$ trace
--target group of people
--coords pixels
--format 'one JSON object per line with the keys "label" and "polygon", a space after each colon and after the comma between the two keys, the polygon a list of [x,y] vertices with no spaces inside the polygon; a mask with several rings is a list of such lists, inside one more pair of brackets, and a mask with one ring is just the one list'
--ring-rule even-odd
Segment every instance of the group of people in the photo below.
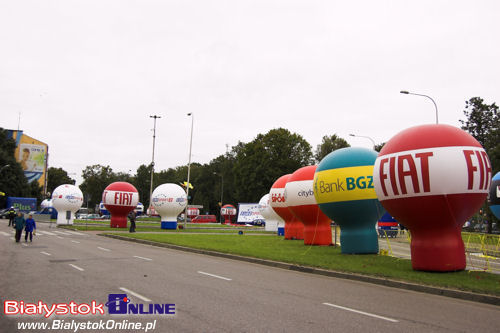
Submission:
{"label": "group of people", "polygon": [[13,226],[16,230],[15,235],[15,242],[19,243],[24,229],[25,233],[25,242],[28,242],[28,235],[31,243],[32,242],[34,232],[36,235],[36,224],[31,214],[29,214],[28,219],[25,219],[23,213],[19,211],[16,216],[16,211],[12,207],[9,211],[9,226]]}

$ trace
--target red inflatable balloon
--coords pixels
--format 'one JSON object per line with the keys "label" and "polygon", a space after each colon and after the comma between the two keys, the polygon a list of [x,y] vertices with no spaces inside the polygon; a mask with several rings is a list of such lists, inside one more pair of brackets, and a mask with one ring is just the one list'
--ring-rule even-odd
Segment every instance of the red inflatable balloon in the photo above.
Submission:
{"label": "red inflatable balloon", "polygon": [[106,187],[102,196],[102,200],[104,205],[111,215],[110,227],[123,228],[127,227],[127,214],[136,208],[139,200],[139,195],[137,189],[132,184],[125,182],[114,182]]}
{"label": "red inflatable balloon", "polygon": [[289,209],[286,201],[285,194],[285,186],[288,180],[291,175],[287,174],[279,178],[272,186],[270,192],[270,204],[273,209],[285,222],[285,232],[284,239],[304,239],[304,235],[303,232],[304,226],[301,221],[297,219],[293,213]]}
{"label": "red inflatable balloon", "polygon": [[411,247],[412,265],[415,270],[436,271],[452,271],[465,269],[466,265],[464,245],[461,236],[461,226],[481,207],[487,196],[492,173],[490,161],[484,149],[471,135],[455,127],[447,125],[423,125],[404,130],[388,141],[379,154],[374,166],[374,180],[375,190],[381,203],[392,216],[411,231]]}
{"label": "red inflatable balloon", "polygon": [[237,215],[237,210],[233,205],[227,204],[221,208],[221,215],[223,216],[225,225],[226,224],[231,224],[232,222],[232,218]]}
{"label": "red inflatable balloon", "polygon": [[332,245],[332,240],[331,221],[320,209],[316,202],[313,190],[313,181],[317,165],[300,168],[289,177],[285,187],[285,196],[288,207],[292,212],[304,225],[304,245]]}

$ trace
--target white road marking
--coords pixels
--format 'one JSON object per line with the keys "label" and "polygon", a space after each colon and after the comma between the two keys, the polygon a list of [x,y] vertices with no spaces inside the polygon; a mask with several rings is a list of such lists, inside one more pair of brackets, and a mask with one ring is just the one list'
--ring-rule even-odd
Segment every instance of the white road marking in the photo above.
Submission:
{"label": "white road marking", "polygon": [[84,271],[84,269],[80,267],[73,264],[69,264],[70,266],[80,271]]}
{"label": "white road marking", "polygon": [[200,271],[197,272],[197,273],[213,277],[229,281],[233,280],[230,278],[225,277],[217,275],[204,272]]}
{"label": "white road marking", "polygon": [[60,239],[64,239],[64,238],[60,236],[55,236]]}
{"label": "white road marking", "polygon": [[26,243],[22,243],[22,247],[23,246],[27,247],[28,245]]}
{"label": "white road marking", "polygon": [[100,247],[96,247],[99,249],[105,251],[111,251],[111,250],[106,248]]}
{"label": "white road marking", "polygon": [[76,243],[80,243],[80,242],[75,240],[71,240],[71,242]]}
{"label": "white road marking", "polygon": [[63,235],[72,235],[70,233],[61,231],[53,231],[56,233]]}
{"label": "white road marking", "polygon": [[146,297],[141,295],[126,288],[122,287],[119,288],[119,289],[138,298],[144,301],[145,302],[152,302],[151,300]]}
{"label": "white road marking", "polygon": [[48,231],[43,231],[44,233],[45,234],[53,236],[57,235],[53,233]]}
{"label": "white road marking", "polygon": [[325,305],[336,308],[364,315],[380,319],[396,323],[400,321],[390,318],[381,316],[366,312],[353,309],[346,307],[341,306],[332,304],[330,303],[322,303]]}
{"label": "white road marking", "polygon": [[6,232],[0,231],[0,235],[1,234],[5,236],[10,236],[10,234]]}
{"label": "white road marking", "polygon": [[73,231],[68,231],[70,230],[66,231],[67,233],[77,235],[85,235],[85,234]]}
{"label": "white road marking", "polygon": [[13,237],[10,238],[15,241],[15,238]]}
{"label": "white road marking", "polygon": [[154,260],[149,258],[138,256],[134,256],[136,258],[143,259],[144,260],[151,261]]}
{"label": "white road marking", "polygon": [[50,256],[51,256],[51,254],[43,251],[39,252],[43,254],[45,255]]}

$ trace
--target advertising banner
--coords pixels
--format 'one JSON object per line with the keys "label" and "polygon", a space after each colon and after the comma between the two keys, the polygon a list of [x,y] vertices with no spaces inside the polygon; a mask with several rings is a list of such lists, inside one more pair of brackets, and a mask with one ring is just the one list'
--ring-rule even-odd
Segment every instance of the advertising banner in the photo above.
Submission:
{"label": "advertising banner", "polygon": [[237,223],[251,223],[255,220],[259,219],[264,220],[263,216],[260,213],[259,207],[259,203],[239,203],[238,206],[238,214]]}

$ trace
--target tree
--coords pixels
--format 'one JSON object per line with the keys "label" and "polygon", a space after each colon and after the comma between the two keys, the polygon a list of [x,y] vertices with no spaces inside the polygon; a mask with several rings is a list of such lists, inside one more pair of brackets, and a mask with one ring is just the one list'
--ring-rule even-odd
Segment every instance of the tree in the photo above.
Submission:
{"label": "tree", "polygon": [[51,193],[55,190],[54,189],[61,185],[66,184],[75,184],[75,180],[69,177],[68,173],[64,170],[61,168],[50,167],[47,172],[48,177],[47,184],[47,190],[50,194]]}
{"label": "tree", "polygon": [[29,184],[25,176],[22,168],[15,158],[16,143],[13,139],[8,137],[7,131],[0,127],[0,191],[5,193],[5,196],[0,196],[0,203],[3,207],[7,196],[24,197],[34,197],[41,198],[41,188],[36,181]]}
{"label": "tree", "polygon": [[333,151],[343,148],[350,147],[350,146],[345,139],[339,137],[335,134],[329,136],[325,135],[322,139],[322,143],[317,146],[316,151],[314,155],[315,160],[319,163],[323,158]]}
{"label": "tree", "polygon": [[255,202],[259,200],[261,196],[267,193],[275,180],[284,175],[293,172],[299,168],[313,163],[313,157],[310,144],[301,136],[282,128],[270,130],[267,134],[260,134],[252,141],[244,145],[243,147],[239,146],[235,161],[233,168],[234,178],[234,189],[235,197],[241,202]]}
{"label": "tree", "polygon": [[94,207],[100,203],[102,198],[102,194],[105,188],[111,183],[117,180],[116,174],[112,170],[111,166],[104,166],[97,164],[98,165],[87,166],[82,172],[83,183],[79,186],[83,193],[89,207]]}
{"label": "tree", "polygon": [[[493,175],[500,170],[500,118],[498,106],[494,103],[490,105],[484,103],[483,99],[479,97],[474,97],[467,101],[466,100],[465,110],[463,111],[466,118],[465,120],[459,120],[462,125],[462,129],[470,133],[485,149],[490,159],[492,167]],[[488,223],[488,233],[492,233],[492,222],[495,218],[488,208],[486,208],[486,202],[481,209],[486,212],[487,216],[490,223]]]}
{"label": "tree", "polygon": [[144,205],[145,209],[149,208],[149,202],[150,198],[149,197],[151,178],[151,163],[147,166],[143,164],[139,166],[137,170],[136,175],[131,183],[135,186],[139,193],[139,201]]}

